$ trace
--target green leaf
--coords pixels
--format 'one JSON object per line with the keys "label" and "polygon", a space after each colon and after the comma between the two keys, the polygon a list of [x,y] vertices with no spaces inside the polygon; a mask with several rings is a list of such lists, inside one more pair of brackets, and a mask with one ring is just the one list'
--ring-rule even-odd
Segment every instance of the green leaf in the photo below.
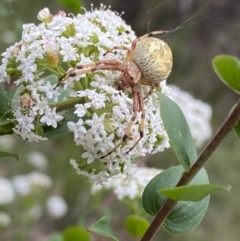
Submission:
{"label": "green leaf", "polygon": [[60,233],[57,233],[53,234],[49,237],[47,241],[64,241],[63,238],[62,234]]}
{"label": "green leaf", "polygon": [[18,155],[6,152],[4,152],[0,151],[0,158],[10,156],[16,158],[18,160],[19,159]]}
{"label": "green leaf", "polygon": [[82,6],[83,6],[83,4],[81,0],[57,0],[59,3],[68,8],[72,11],[77,12],[79,12],[80,11]]}
{"label": "green leaf", "polygon": [[186,120],[179,106],[173,101],[160,92],[159,94],[161,109],[161,115],[162,119],[170,140],[170,143],[179,161],[186,171],[188,171],[192,163],[196,160],[197,156],[196,148],[195,148],[193,139],[189,128]]}
{"label": "green leaf", "polygon": [[125,227],[128,232],[133,236],[138,238],[142,237],[144,233],[145,233],[149,226],[149,221],[139,216],[135,215],[129,215],[125,221]]}
{"label": "green leaf", "polygon": [[240,120],[239,120],[235,123],[234,127],[234,130],[237,137],[240,138]]}
{"label": "green leaf", "polygon": [[104,216],[95,223],[89,228],[89,230],[97,234],[104,236],[109,237],[116,241],[119,241],[115,235],[108,222],[107,218]]}
{"label": "green leaf", "polygon": [[7,119],[12,119],[12,112],[9,110],[11,110],[11,106],[10,102],[11,102],[9,97],[1,84],[0,85],[0,115],[0,119],[1,125],[9,123],[10,122],[6,122],[10,120]]}
{"label": "green leaf", "polygon": [[234,91],[239,94],[240,94],[240,59],[234,56],[228,55],[219,55],[215,57],[212,62],[213,68],[218,77],[229,87]]}
{"label": "green leaf", "polygon": [[6,133],[10,133],[9,134],[13,132],[13,130],[11,129],[13,129],[15,125],[12,123],[7,123],[9,124],[2,125],[1,128],[2,132]]}
{"label": "green leaf", "polygon": [[58,123],[58,124],[57,128],[53,128],[52,126],[44,126],[43,129],[44,133],[43,131],[43,137],[47,137],[49,139],[55,139],[60,137],[68,132],[67,124],[68,120],[65,119]]}
{"label": "green leaf", "polygon": [[12,123],[13,121],[12,117],[10,120],[9,117],[5,118],[5,114],[1,117],[0,118],[0,126],[1,126]]}
{"label": "green leaf", "polygon": [[53,139],[58,138],[64,135],[69,132],[67,125],[67,124],[69,121],[73,121],[77,122],[77,117],[70,108],[69,110],[61,112],[61,113],[64,117],[64,119],[60,122],[58,122],[57,128],[53,128],[52,126],[48,126],[46,125],[42,127],[43,131],[43,137],[47,137],[49,139]]}
{"label": "green leaf", "polygon": [[[164,222],[164,226],[169,232],[177,234],[185,233],[195,228],[201,221],[204,216],[208,206],[209,200],[209,195],[202,200],[197,202],[185,201],[179,201],[173,209],[167,218]],[[166,197],[159,193],[159,190],[174,187],[180,179],[184,170],[182,166],[176,166],[165,170],[153,178],[148,184],[145,189],[143,193],[142,199],[142,203],[145,211],[151,215],[156,215],[159,210],[165,201],[166,201]],[[207,173],[203,168],[194,178],[189,185],[209,184]]]}
{"label": "green leaf", "polygon": [[159,192],[169,199],[176,201],[191,201],[196,202],[201,200],[207,196],[208,195],[212,193],[223,189],[228,190],[229,190],[229,187],[226,187],[218,185],[213,185],[204,184],[200,185],[196,185],[184,186],[167,189],[163,189],[159,190]]}
{"label": "green leaf", "polygon": [[68,227],[68,228],[64,230],[63,235],[63,241],[90,241],[90,235],[87,231],[82,228],[78,226],[71,226],[73,227]]}

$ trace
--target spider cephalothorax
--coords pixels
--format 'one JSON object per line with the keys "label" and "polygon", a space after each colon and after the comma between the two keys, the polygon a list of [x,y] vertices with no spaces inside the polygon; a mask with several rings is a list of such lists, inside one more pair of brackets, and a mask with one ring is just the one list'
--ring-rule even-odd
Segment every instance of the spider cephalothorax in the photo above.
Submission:
{"label": "spider cephalothorax", "polygon": [[82,65],[78,65],[73,69],[67,72],[60,80],[58,85],[64,82],[69,78],[99,70],[107,70],[120,72],[120,74],[116,81],[119,90],[123,90],[126,88],[131,88],[133,103],[133,115],[130,122],[127,126],[121,142],[117,144],[114,148],[100,158],[104,158],[113,152],[125,142],[131,136],[131,129],[136,119],[138,112],[141,112],[141,121],[139,129],[139,137],[131,148],[126,153],[130,152],[141,140],[144,134],[144,124],[145,118],[144,99],[141,92],[141,85],[146,85],[151,87],[147,96],[149,96],[153,91],[155,87],[159,86],[160,82],[167,79],[172,69],[172,52],[168,45],[163,41],[159,39],[150,37],[153,35],[165,33],[169,31],[156,31],[144,35],[134,40],[131,45],[130,49],[124,46],[116,46],[106,52],[106,54],[116,49],[128,51],[127,52],[124,62],[120,62],[115,60],[102,60]]}

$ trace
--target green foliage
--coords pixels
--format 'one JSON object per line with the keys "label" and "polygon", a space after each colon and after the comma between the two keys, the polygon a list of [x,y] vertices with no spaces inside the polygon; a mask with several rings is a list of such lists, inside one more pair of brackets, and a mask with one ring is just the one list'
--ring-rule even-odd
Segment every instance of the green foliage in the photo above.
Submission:
{"label": "green foliage", "polygon": [[43,132],[43,136],[48,138],[49,139],[53,139],[58,138],[63,135],[67,133],[68,132],[67,123],[68,121],[70,121],[65,119],[61,121],[62,122],[58,124],[57,128],[53,128],[55,127],[45,125],[43,128],[44,134]]}
{"label": "green foliage", "polygon": [[105,216],[103,217],[96,222],[90,226],[89,231],[91,231],[97,234],[108,237],[116,241],[118,241],[118,240],[110,226],[108,221],[106,217]]}
{"label": "green foliage", "polygon": [[0,151],[0,158],[9,156],[12,157],[16,158],[18,160],[19,159],[18,155],[6,152],[4,152]]}
{"label": "green foliage", "polygon": [[212,185],[204,184],[202,185],[197,185],[183,186],[167,189],[161,189],[159,192],[166,197],[172,200],[179,201],[190,201],[197,202],[201,200],[211,193],[224,189],[229,190],[229,187],[226,187],[218,185]]}
{"label": "green foliage", "polygon": [[[179,201],[173,209],[170,214],[164,222],[164,226],[169,232],[177,234],[185,233],[195,228],[201,221],[207,209],[209,201],[209,195],[202,200],[197,202],[185,201]],[[151,215],[156,215],[159,210],[167,198],[159,192],[159,190],[174,187],[177,183],[181,177],[184,170],[182,166],[176,166],[165,170],[153,178],[146,187],[143,193],[142,199],[142,203],[145,211]],[[208,184],[208,177],[206,172],[203,168],[188,185]]]}
{"label": "green foliage", "polygon": [[88,241],[90,240],[90,236],[88,232],[82,228],[78,226],[71,226],[64,230],[63,235],[63,241]]}
{"label": "green foliage", "polygon": [[128,232],[133,236],[139,238],[143,236],[143,235],[146,231],[149,226],[149,221],[137,215],[129,215],[125,221],[125,227]]}
{"label": "green foliage", "polygon": [[1,84],[0,85],[0,117],[0,125],[3,125],[11,122],[13,122],[8,120],[11,119],[12,119],[12,112],[10,110],[10,101],[11,103],[9,96],[6,92]]}
{"label": "green foliage", "polygon": [[83,4],[81,0],[57,0],[57,2],[58,2],[63,5],[63,6],[68,8],[70,10],[74,12],[78,12],[80,11],[82,6],[83,6]]}
{"label": "green foliage", "polygon": [[191,134],[191,133],[185,118],[179,106],[174,102],[163,94],[159,93],[160,102],[161,106],[161,115],[162,119],[170,140],[170,143],[174,151],[180,162],[186,171],[188,171],[190,166],[197,158],[197,154]]}
{"label": "green foliage", "polygon": [[235,124],[234,129],[235,133],[238,138],[240,138],[240,120],[238,120]]}
{"label": "green foliage", "polygon": [[213,60],[212,64],[215,72],[222,81],[230,88],[237,93],[240,94],[240,59],[237,57],[229,55],[217,55]]}

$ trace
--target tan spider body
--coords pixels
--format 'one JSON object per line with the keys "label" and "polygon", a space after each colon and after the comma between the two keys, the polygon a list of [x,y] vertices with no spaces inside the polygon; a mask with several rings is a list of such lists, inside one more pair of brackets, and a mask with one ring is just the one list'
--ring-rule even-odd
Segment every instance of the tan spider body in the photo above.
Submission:
{"label": "tan spider body", "polygon": [[131,88],[133,101],[133,115],[130,122],[126,128],[122,141],[101,158],[108,156],[124,143],[131,135],[131,129],[136,119],[138,112],[141,112],[141,121],[139,129],[139,137],[132,147],[126,152],[128,153],[138,144],[143,137],[144,133],[144,122],[145,118],[144,99],[141,92],[141,85],[146,85],[151,87],[148,94],[145,98],[149,96],[153,91],[155,87],[159,86],[160,82],[167,79],[172,69],[172,55],[171,50],[165,42],[159,39],[150,37],[156,34],[168,33],[168,31],[155,31],[138,38],[133,41],[130,49],[124,46],[116,46],[106,52],[106,54],[116,49],[128,51],[124,62],[120,62],[115,60],[102,60],[87,64],[82,65],[78,65],[73,69],[66,73],[60,80],[57,86],[66,81],[68,78],[100,70],[106,70],[119,71],[120,75],[116,81],[118,90],[124,90],[126,88]]}

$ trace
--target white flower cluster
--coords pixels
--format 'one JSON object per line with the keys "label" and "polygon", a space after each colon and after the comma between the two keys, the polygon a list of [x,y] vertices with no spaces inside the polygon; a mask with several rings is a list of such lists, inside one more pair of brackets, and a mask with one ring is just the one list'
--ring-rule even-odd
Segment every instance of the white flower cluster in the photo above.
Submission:
{"label": "white flower cluster", "polygon": [[127,178],[123,175],[121,174],[115,177],[109,178],[109,182],[105,183],[102,185],[97,184],[93,184],[91,190],[92,194],[96,194],[98,192],[103,189],[110,190],[112,190],[116,195],[119,200],[126,198],[134,199],[141,196],[144,189],[151,179],[157,175],[161,172],[161,170],[154,168],[143,167],[139,167],[137,170],[137,175],[132,176],[131,178]]}
{"label": "white flower cluster", "polygon": [[[3,54],[2,64],[0,68],[0,82],[10,83],[11,78],[14,74],[14,83],[18,88],[12,105],[15,124],[13,131],[28,141],[38,141],[47,139],[46,126],[53,129],[59,127],[63,121],[67,121],[68,131],[73,132],[75,144],[83,146],[84,151],[80,158],[71,162],[78,174],[82,174],[88,177],[91,181],[102,183],[112,176],[120,173],[131,175],[134,171],[134,166],[131,161],[132,158],[160,151],[169,146],[168,138],[160,118],[159,101],[157,95],[153,94],[144,101],[146,112],[144,138],[129,154],[125,154],[133,145],[139,136],[139,124],[141,119],[140,112],[131,130],[131,138],[120,148],[105,158],[100,157],[109,152],[115,145],[121,141],[125,130],[132,116],[132,107],[133,103],[130,92],[124,92],[116,90],[115,82],[120,73],[116,71],[100,71],[69,78],[57,87],[57,79],[61,77],[69,70],[79,64],[84,64],[103,59],[123,61],[126,54],[125,50],[118,50],[105,56],[106,51],[115,46],[124,46],[129,47],[136,37],[131,29],[118,14],[102,6],[99,10],[94,10],[75,16],[60,12],[55,15],[51,15],[48,9],[43,9],[38,15],[38,19],[42,21],[39,25],[27,24],[23,26],[22,40],[9,48]],[[142,89],[144,96],[149,90],[149,86]],[[54,74],[57,78],[48,78],[50,74]],[[67,112],[65,106],[71,106]]]}
{"label": "white flower cluster", "polygon": [[12,181],[17,194],[24,196],[30,195],[31,193],[32,192],[38,188],[41,189],[41,188],[45,189],[49,189],[52,185],[52,179],[48,176],[40,172],[32,172],[26,175],[18,175],[14,177]]}
{"label": "white flower cluster", "polygon": [[[27,196],[35,197],[36,191],[40,190],[41,191],[45,191],[51,188],[52,184],[52,179],[48,176],[40,172],[32,172],[25,175],[18,175],[12,178],[12,180],[0,176],[0,206],[5,205],[10,205],[8,204],[18,201],[19,203],[21,197],[23,198]],[[37,203],[30,207],[28,206],[27,214],[32,218],[39,218],[42,214],[45,208],[49,214],[52,218],[56,219],[60,218],[66,214],[68,207],[65,200],[61,196],[53,194],[48,197],[47,202],[42,205]],[[0,226],[6,226],[10,224],[11,220],[10,214],[0,211]]]}
{"label": "white flower cluster", "polygon": [[[136,37],[131,29],[118,14],[102,6],[99,10],[97,9],[74,16],[61,11],[57,15],[52,15],[47,8],[39,12],[38,19],[43,23],[37,24],[24,24],[21,41],[10,47],[2,55],[2,64],[0,68],[0,83],[4,82],[16,85],[17,90],[12,103],[14,126],[13,131],[28,141],[46,141],[53,131],[57,129],[62,135],[68,131],[72,132],[76,145],[82,146],[84,151],[77,160],[72,159],[70,162],[79,174],[84,175],[94,182],[103,183],[113,176],[121,173],[130,177],[135,171],[135,166],[131,160],[137,157],[162,151],[169,146],[168,136],[163,126],[160,114],[160,104],[157,96],[154,92],[150,97],[144,100],[144,104],[146,112],[145,116],[144,137],[130,153],[125,154],[134,144],[139,136],[139,125],[141,121],[141,113],[138,113],[136,120],[130,131],[130,137],[122,146],[105,158],[101,158],[115,147],[122,139],[127,126],[132,118],[133,99],[128,89],[123,92],[116,89],[115,82],[120,73],[116,71],[98,71],[64,79],[63,83],[58,81],[65,73],[79,64],[85,64],[101,60],[116,60],[123,62],[127,52],[120,49],[106,55],[106,51],[115,46],[121,46],[130,47],[132,42]],[[189,123],[193,136],[201,136],[202,140],[196,141],[197,145],[207,138],[208,132],[203,139],[203,125],[201,117],[205,116],[201,108],[202,112],[192,106],[193,101],[186,98],[186,118],[189,110],[195,114],[190,114]],[[170,92],[165,82],[162,82],[161,89],[168,96]],[[149,87],[145,86],[141,88],[144,97],[149,91]],[[14,77],[12,83],[10,83],[12,75]],[[176,101],[181,104],[176,95]]]}
{"label": "white flower cluster", "polygon": [[188,93],[179,89],[178,87],[174,86],[168,86],[172,89],[169,92],[169,96],[172,100],[176,102],[182,110],[187,121],[193,138],[195,142],[196,147],[200,147],[211,137],[212,133],[211,122],[212,112],[212,108],[207,104],[200,100],[198,100],[194,98]]}

